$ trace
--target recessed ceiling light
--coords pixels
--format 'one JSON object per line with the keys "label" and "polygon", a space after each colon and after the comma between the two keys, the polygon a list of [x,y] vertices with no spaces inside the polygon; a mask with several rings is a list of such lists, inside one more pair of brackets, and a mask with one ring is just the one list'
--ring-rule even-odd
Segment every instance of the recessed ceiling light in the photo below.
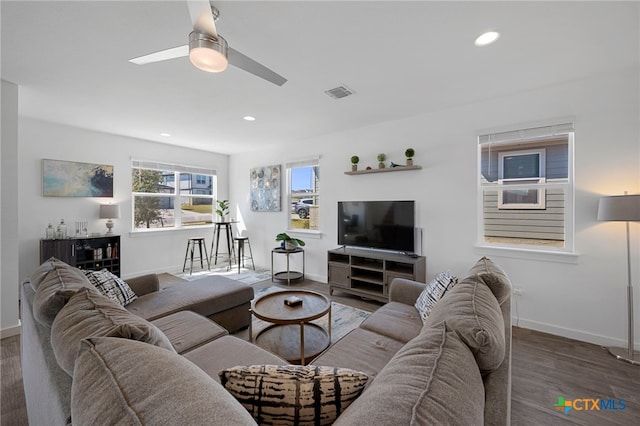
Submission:
{"label": "recessed ceiling light", "polygon": [[247,121],[255,121],[256,119],[255,117],[251,116],[244,116],[243,119]]}
{"label": "recessed ceiling light", "polygon": [[171,137],[171,134],[167,133],[161,133],[160,136],[167,137]]}
{"label": "recessed ceiling light", "polygon": [[490,31],[482,34],[480,36],[476,38],[475,43],[474,41],[475,46],[485,46],[490,44],[494,42],[500,37],[500,33],[499,33],[495,31]]}

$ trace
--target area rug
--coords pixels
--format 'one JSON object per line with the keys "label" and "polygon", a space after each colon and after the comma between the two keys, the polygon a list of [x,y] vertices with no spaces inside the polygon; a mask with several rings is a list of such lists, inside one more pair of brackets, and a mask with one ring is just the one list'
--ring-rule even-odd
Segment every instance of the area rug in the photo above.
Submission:
{"label": "area rug", "polygon": [[[355,308],[335,302],[331,302],[332,306],[331,317],[332,315],[331,344],[333,344],[342,337],[360,325],[365,319],[369,317],[370,312]],[[278,291],[283,291],[288,289],[275,286],[268,287],[255,290],[255,298]],[[253,317],[252,327],[254,335],[271,324]],[[312,322],[326,329],[328,325],[328,315],[316,320]]]}
{"label": "area rug", "polygon": [[251,285],[261,281],[271,279],[271,272],[268,270],[255,270],[247,268],[241,268],[239,274],[238,271],[237,266],[229,270],[226,266],[222,267],[217,267],[210,270],[201,270],[195,271],[191,274],[188,272],[181,272],[171,273],[174,275],[185,280],[190,281],[213,275],[220,275],[230,279],[242,282]]}

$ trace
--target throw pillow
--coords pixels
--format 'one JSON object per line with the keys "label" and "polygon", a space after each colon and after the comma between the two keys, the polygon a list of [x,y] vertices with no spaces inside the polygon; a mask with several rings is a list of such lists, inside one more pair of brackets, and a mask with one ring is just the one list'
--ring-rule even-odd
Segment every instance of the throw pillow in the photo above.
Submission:
{"label": "throw pillow", "polygon": [[457,283],[458,279],[446,272],[441,272],[436,276],[434,280],[427,284],[427,285],[416,301],[415,306],[419,313],[423,323],[423,325],[434,306],[444,295],[449,290]]}
{"label": "throw pillow", "polygon": [[186,358],[154,346],[136,341],[109,337],[92,337],[82,341],[71,388],[71,417],[75,425],[209,425],[242,426],[255,424],[252,418],[240,404],[224,390],[222,386]]}
{"label": "throw pillow", "polygon": [[122,306],[126,306],[137,298],[137,296],[126,282],[121,279],[106,269],[104,269],[97,271],[93,271],[87,270],[83,271],[88,279],[98,290],[102,294]]}
{"label": "throw pillow", "polygon": [[74,367],[80,348],[81,341],[86,338],[105,336],[136,340],[161,347],[175,352],[168,338],[153,324],[131,313],[118,304],[91,289],[83,289],[70,298],[68,302],[60,311],[53,322],[51,333],[51,345],[58,364],[70,375],[73,375]]}
{"label": "throw pillow", "polygon": [[330,425],[362,392],[369,377],[364,373],[344,368],[323,367],[310,365],[305,366],[289,365],[282,366],[270,365],[237,366],[219,372],[222,385],[249,411],[258,424],[273,425]]}

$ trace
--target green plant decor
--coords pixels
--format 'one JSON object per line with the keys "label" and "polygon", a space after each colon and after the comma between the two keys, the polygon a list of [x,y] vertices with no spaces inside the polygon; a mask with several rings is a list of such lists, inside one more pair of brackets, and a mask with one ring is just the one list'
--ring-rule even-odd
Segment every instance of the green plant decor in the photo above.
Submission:
{"label": "green plant decor", "polygon": [[359,158],[359,157],[355,155],[353,156],[352,156],[350,160],[352,164],[358,164],[360,159]]}
{"label": "green plant decor", "polygon": [[382,162],[386,159],[386,155],[383,153],[379,153],[377,156],[377,160],[380,162]]}
{"label": "green plant decor", "polygon": [[405,151],[405,155],[407,159],[412,159],[414,156],[415,152],[413,148],[409,148]]}
{"label": "green plant decor", "polygon": [[297,238],[292,237],[288,235],[289,234],[283,232],[276,235],[276,241],[280,241],[284,243],[285,246],[282,248],[286,248],[286,244],[293,245],[294,247],[301,246],[305,246],[305,242]]}
{"label": "green plant decor", "polygon": [[216,214],[222,218],[228,214],[229,214],[229,200],[217,200],[216,203],[218,207],[216,210]]}

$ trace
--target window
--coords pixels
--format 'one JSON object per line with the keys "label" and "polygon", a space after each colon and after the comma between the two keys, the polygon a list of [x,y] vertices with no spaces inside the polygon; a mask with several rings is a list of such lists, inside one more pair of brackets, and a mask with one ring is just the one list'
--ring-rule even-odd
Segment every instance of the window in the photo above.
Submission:
{"label": "window", "polygon": [[188,226],[212,224],[213,220],[213,204],[216,193],[217,182],[214,170],[134,160],[132,166],[133,231],[156,229],[178,228]]}
{"label": "window", "polygon": [[552,125],[505,132],[484,134],[478,137],[479,172],[479,213],[478,240],[481,245],[530,248],[563,251],[573,251],[573,142],[574,138],[573,123],[561,123]]}
{"label": "window", "polygon": [[[545,149],[541,148],[534,151],[525,150],[523,151],[498,152],[499,180],[500,185],[528,184],[543,183],[545,174]],[[502,190],[498,192],[498,209],[545,209],[545,189],[536,189]]]}
{"label": "window", "polygon": [[319,164],[318,159],[316,159],[286,164],[289,187],[288,188],[290,212],[289,219],[289,229],[319,230]]}

